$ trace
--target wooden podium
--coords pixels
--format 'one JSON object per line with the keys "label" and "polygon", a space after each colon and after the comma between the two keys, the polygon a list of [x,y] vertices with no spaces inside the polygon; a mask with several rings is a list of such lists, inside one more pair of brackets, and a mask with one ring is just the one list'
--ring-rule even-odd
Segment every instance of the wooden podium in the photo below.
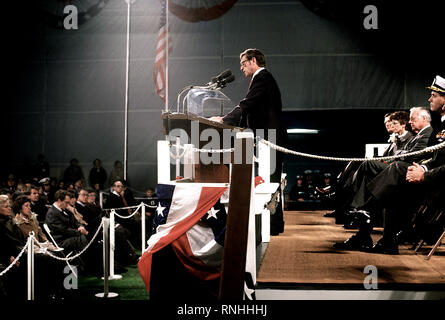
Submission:
{"label": "wooden podium", "polygon": [[[219,135],[220,141],[219,140],[220,149],[224,148],[233,147],[233,140],[231,141],[230,146],[224,146],[223,136],[224,138],[224,130],[232,130],[232,132],[238,132],[243,131],[243,128],[236,127],[212,121],[196,115],[190,114],[174,113],[166,112],[162,114],[163,128],[163,133],[167,136],[173,129],[181,129],[185,131],[190,139],[195,143],[194,147],[201,149],[210,141],[201,141],[200,137],[202,132],[207,129],[213,129],[217,131]],[[225,160],[224,162],[224,156],[221,152],[219,155],[219,164],[212,163],[208,164],[203,164],[199,156],[200,161],[194,165],[194,173],[193,182],[228,183],[230,173],[229,166]],[[233,155],[231,155],[232,158],[230,163],[233,163]]]}
{"label": "wooden podium", "polygon": [[[183,129],[195,144],[196,148],[202,149],[210,142],[199,139],[203,130],[212,129],[218,131],[220,148],[234,148],[234,152],[230,153],[229,161],[223,162],[224,154],[219,154],[220,164],[203,164],[201,160],[194,162],[195,172],[193,182],[218,183],[231,183],[230,189],[226,231],[219,289],[218,300],[223,301],[239,301],[243,300],[246,263],[246,254],[248,242],[249,220],[251,200],[253,189],[253,153],[254,139],[252,133],[239,133],[244,129],[211,121],[205,118],[189,114],[162,113],[164,135],[168,135],[174,129]],[[227,132],[233,132],[232,133],[229,147],[224,145],[224,130],[227,130],[225,139],[227,139]],[[228,167],[232,164],[231,173]],[[193,135],[198,135],[194,140]]]}

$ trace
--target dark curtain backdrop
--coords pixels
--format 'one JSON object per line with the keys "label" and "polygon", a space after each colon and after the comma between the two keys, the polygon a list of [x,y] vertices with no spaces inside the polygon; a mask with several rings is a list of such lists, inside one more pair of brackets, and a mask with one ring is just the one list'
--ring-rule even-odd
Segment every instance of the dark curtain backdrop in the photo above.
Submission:
{"label": "dark curtain backdrop", "polygon": [[[249,47],[259,48],[265,53],[268,66],[281,87],[284,111],[342,109],[395,109],[426,104],[428,93],[424,88],[443,70],[443,56],[435,50],[433,40],[439,30],[431,30],[438,23],[434,14],[427,10],[429,1],[389,6],[382,1],[375,2],[379,12],[379,30],[363,29],[365,1],[270,1],[238,0],[226,14],[215,20],[191,23],[170,15],[173,50],[169,61],[170,73],[170,105],[175,109],[176,95],[185,85],[206,83],[213,76],[225,69],[231,69],[237,77],[224,91],[235,103],[244,97],[249,82],[239,70],[239,53]],[[110,0],[88,20],[83,19],[78,30],[66,30],[49,18],[40,1],[25,1],[21,4],[9,4],[3,22],[6,33],[3,63],[7,78],[3,122],[7,143],[2,158],[4,175],[34,161],[38,153],[43,153],[51,165],[51,175],[59,178],[72,157],[78,158],[86,175],[95,158],[100,158],[109,173],[115,160],[123,160],[126,33],[126,4],[124,0]],[[163,139],[160,117],[163,104],[155,92],[152,74],[159,22],[160,2],[153,0],[137,0],[132,6],[129,111],[129,152],[128,175],[131,186],[139,190],[156,185],[156,140]]]}

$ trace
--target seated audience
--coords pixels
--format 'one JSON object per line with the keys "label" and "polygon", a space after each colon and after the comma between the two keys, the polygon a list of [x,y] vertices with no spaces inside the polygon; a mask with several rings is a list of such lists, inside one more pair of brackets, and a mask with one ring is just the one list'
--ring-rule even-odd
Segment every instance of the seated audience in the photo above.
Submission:
{"label": "seated audience", "polygon": [[[333,246],[338,249],[351,249],[366,250],[378,253],[398,254],[398,240],[396,235],[407,223],[411,219],[414,207],[418,206],[428,193],[440,191],[443,185],[445,158],[445,148],[440,148],[429,155],[430,159],[421,165],[416,162],[411,163],[402,161],[395,161],[381,172],[370,182],[366,186],[370,196],[366,203],[355,212],[356,219],[360,221],[360,227],[359,232],[343,243],[338,243]],[[438,76],[431,87],[430,110],[441,115],[442,125],[441,133],[445,133],[445,79]],[[373,228],[373,213],[380,208],[384,208],[385,214],[384,236],[374,247],[370,235]],[[410,119],[412,127],[416,129],[417,123],[422,121],[421,116]],[[439,133],[436,137],[438,143],[443,141],[443,135]],[[442,83],[443,89],[433,85],[436,81]]]}
{"label": "seated audience", "polygon": [[[26,243],[26,239],[20,230],[13,221],[11,206],[10,200],[7,195],[0,195],[0,268],[2,271],[8,267],[15,259],[21,251]],[[6,298],[11,299],[26,299],[26,269],[20,261],[17,261],[13,267],[2,277]]]}
{"label": "seated audience", "polygon": [[[18,197],[15,203],[15,207],[18,208],[16,217],[20,223],[18,225],[12,220],[10,201],[6,196],[0,195],[0,241],[2,244],[0,247],[0,264],[6,266],[12,263],[26,244],[29,231],[34,231],[38,240],[46,240],[37,222],[31,215],[29,199],[25,196]],[[36,252],[34,256],[35,292],[36,300],[59,299],[63,290],[63,263],[46,255]],[[26,297],[26,263],[23,263],[23,257],[21,261],[16,262],[13,268],[4,275],[5,281],[6,298],[24,300]]]}

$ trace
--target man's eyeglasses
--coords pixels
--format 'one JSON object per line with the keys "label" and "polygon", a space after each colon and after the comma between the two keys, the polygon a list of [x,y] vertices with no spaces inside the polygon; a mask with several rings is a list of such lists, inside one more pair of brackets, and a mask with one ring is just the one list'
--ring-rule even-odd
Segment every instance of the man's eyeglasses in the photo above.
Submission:
{"label": "man's eyeglasses", "polygon": [[241,66],[245,66],[245,63],[251,60],[245,59],[247,60],[242,60],[240,63]]}

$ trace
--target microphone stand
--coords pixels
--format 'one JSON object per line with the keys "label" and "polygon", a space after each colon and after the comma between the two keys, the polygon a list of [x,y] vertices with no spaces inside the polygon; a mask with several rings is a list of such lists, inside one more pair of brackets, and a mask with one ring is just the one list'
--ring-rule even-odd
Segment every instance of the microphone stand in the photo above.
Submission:
{"label": "microphone stand", "polygon": [[[205,89],[220,90],[225,87],[228,83],[234,81],[234,77],[231,73],[225,77],[218,79],[219,76],[215,78],[212,78],[212,81],[203,86],[190,85],[183,88],[179,93],[177,97],[177,111],[175,112],[179,113],[180,109],[181,97],[182,94],[192,89]],[[185,101],[187,98],[187,96],[185,96],[182,103],[182,112],[185,113]],[[221,115],[223,111],[223,106],[221,103]]]}
{"label": "microphone stand", "polygon": [[[180,98],[183,93],[192,89],[211,89],[216,90],[220,89],[218,86],[218,82],[210,84],[209,84],[202,86],[190,85],[183,88],[179,93],[177,97],[177,113],[179,113],[180,107]],[[183,100],[182,107],[183,114],[185,110],[184,103],[185,105],[186,95]]]}

